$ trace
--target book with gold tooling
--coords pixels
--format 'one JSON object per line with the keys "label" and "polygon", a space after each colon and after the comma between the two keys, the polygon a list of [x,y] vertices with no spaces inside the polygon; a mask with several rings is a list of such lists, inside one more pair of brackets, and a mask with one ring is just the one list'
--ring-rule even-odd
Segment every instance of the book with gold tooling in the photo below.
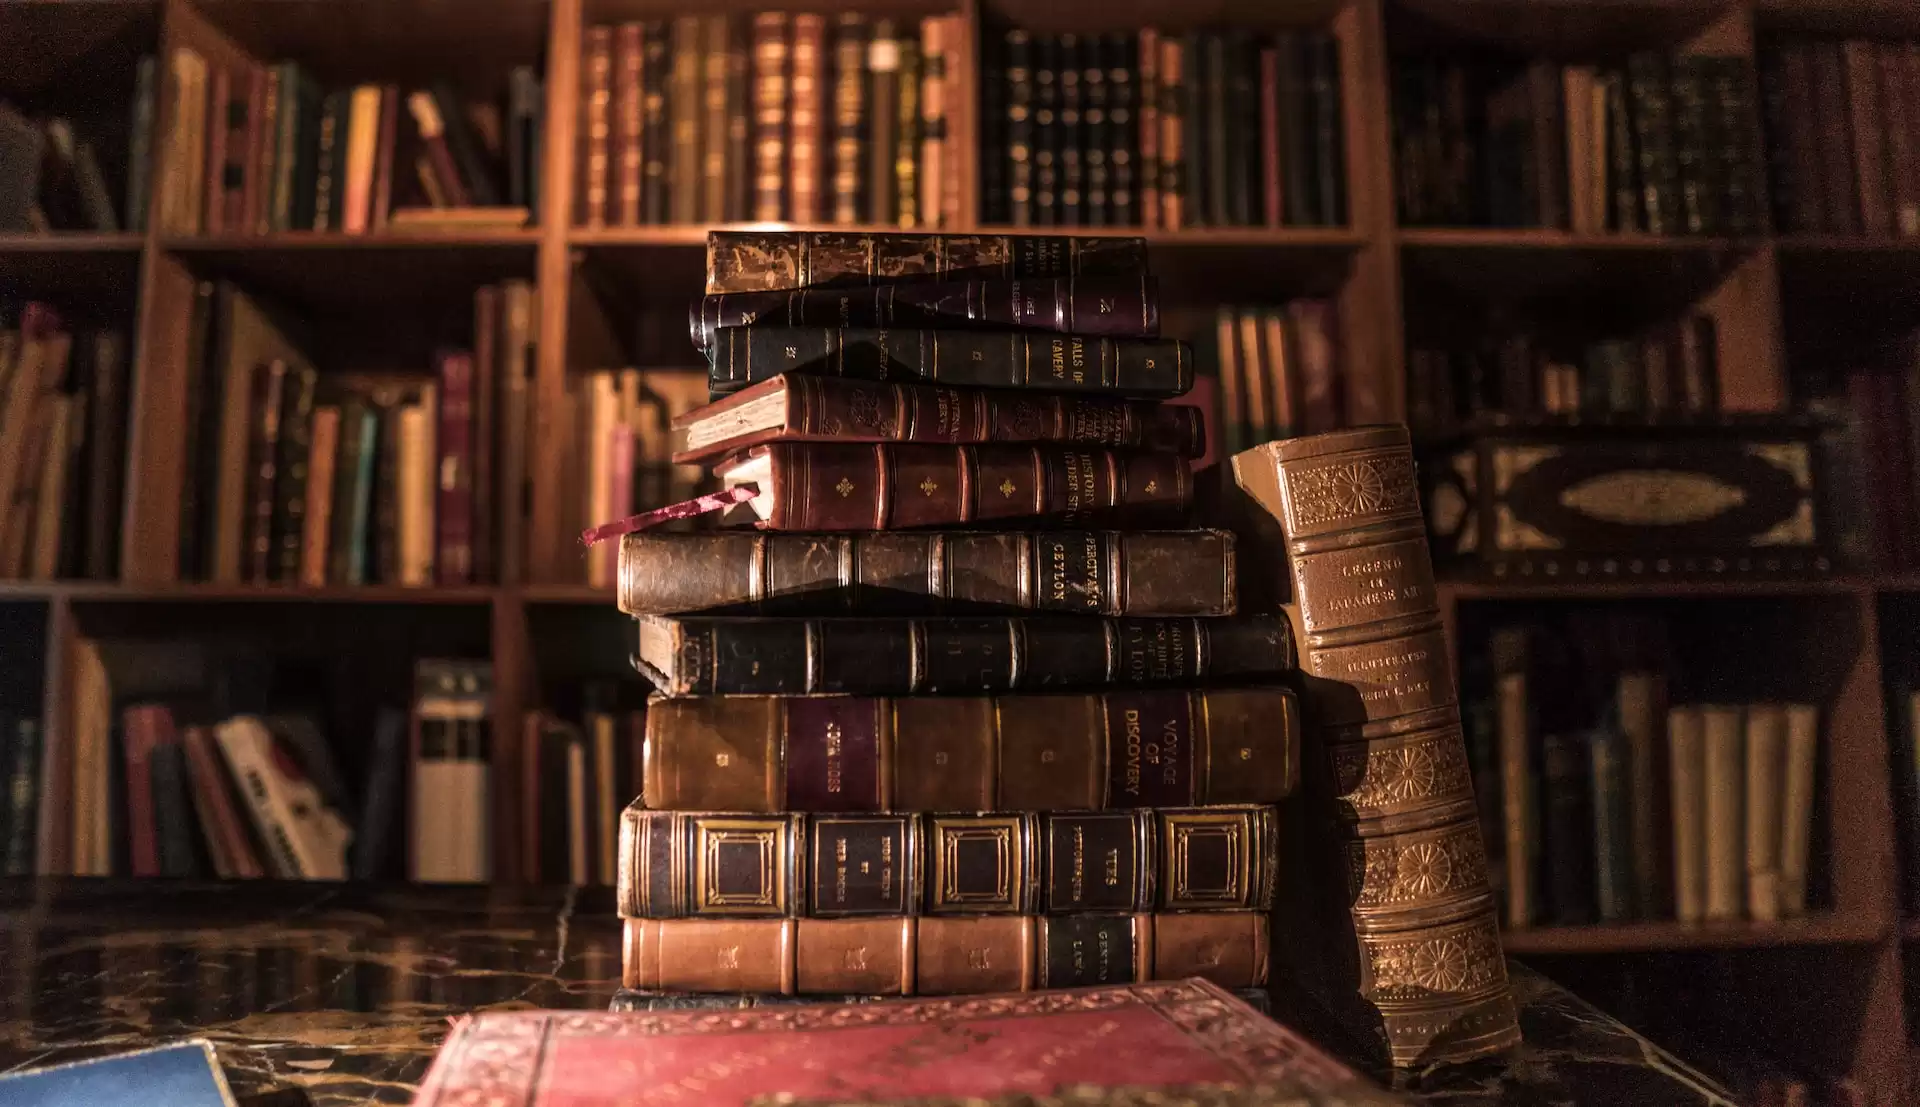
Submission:
{"label": "book with gold tooling", "polygon": [[1328,1107],[1374,1107],[1407,1102],[1377,1087],[1300,1035],[1202,980],[1040,993],[826,1005],[622,1013],[542,1011],[488,1012],[461,1021],[442,1047],[415,1100],[417,1107],[507,1102],[532,1107],[583,1107],[591,1102],[726,1106],[771,1102],[1157,1104],[1313,1104]]}
{"label": "book with gold tooling", "polygon": [[1289,896],[1279,948],[1305,982],[1402,1066],[1461,1060],[1502,1050],[1518,1041],[1519,1033],[1496,924],[1447,645],[1441,624],[1408,433],[1400,426],[1370,426],[1267,443],[1233,457],[1235,480],[1278,523],[1283,535],[1303,701],[1312,725],[1303,736],[1302,791],[1323,828],[1295,840],[1329,843],[1324,849],[1305,845],[1303,882],[1318,877],[1320,889]]}

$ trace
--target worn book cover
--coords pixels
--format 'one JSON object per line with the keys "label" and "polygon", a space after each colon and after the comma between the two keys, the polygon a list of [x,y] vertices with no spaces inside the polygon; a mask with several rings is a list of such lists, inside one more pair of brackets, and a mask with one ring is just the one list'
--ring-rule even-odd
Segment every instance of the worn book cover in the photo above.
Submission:
{"label": "worn book cover", "polygon": [[1102,1089],[1239,1088],[1262,1093],[1246,1102],[1340,1104],[1399,1103],[1297,1034],[1203,981],[1189,981],[1020,995],[813,1006],[620,1013],[507,1012],[482,1014],[459,1023],[439,1054],[415,1101],[417,1107],[489,1102],[565,1107],[605,1103],[740,1105],[756,1102],[954,1102],[989,1103]]}

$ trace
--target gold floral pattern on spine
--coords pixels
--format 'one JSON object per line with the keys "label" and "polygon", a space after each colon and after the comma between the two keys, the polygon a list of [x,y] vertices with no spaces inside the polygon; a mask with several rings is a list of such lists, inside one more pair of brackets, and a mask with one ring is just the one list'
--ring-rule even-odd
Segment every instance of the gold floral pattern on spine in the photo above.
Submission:
{"label": "gold floral pattern on spine", "polygon": [[1450,726],[1409,736],[1346,743],[1334,746],[1330,754],[1335,797],[1358,818],[1365,819],[1472,798],[1471,776],[1459,727]]}
{"label": "gold floral pattern on spine", "polygon": [[1430,905],[1484,893],[1487,877],[1487,866],[1479,823],[1470,819],[1431,830],[1349,841],[1348,847],[1349,869],[1349,898],[1355,911],[1385,911]]}
{"label": "gold floral pattern on spine", "polygon": [[1286,472],[1290,511],[1295,529],[1345,520],[1382,517],[1406,512],[1417,508],[1417,489],[1411,456],[1394,453],[1351,460]]}

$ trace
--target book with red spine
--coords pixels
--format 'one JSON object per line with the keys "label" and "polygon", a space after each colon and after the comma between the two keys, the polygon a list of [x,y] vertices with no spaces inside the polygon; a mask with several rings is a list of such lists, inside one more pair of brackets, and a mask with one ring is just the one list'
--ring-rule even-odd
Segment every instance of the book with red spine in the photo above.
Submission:
{"label": "book with red spine", "polygon": [[438,456],[435,470],[436,578],[440,586],[466,584],[472,581],[472,545],[473,453],[472,426],[473,358],[468,352],[443,352],[437,359],[439,418],[437,440]]}
{"label": "book with red spine", "polygon": [[122,716],[124,736],[123,744],[127,831],[131,875],[138,877],[156,877],[162,875],[151,769],[153,751],[161,745],[174,742],[174,724],[170,708],[157,704],[143,704],[126,708]]}
{"label": "book with red spine", "polygon": [[373,233],[387,229],[391,209],[398,128],[399,92],[395,86],[388,85],[380,87],[380,108],[367,229]]}
{"label": "book with red spine", "polygon": [[200,726],[188,726],[182,736],[193,803],[217,875],[223,878],[263,879],[267,874],[234,798],[225,768],[208,729]]}

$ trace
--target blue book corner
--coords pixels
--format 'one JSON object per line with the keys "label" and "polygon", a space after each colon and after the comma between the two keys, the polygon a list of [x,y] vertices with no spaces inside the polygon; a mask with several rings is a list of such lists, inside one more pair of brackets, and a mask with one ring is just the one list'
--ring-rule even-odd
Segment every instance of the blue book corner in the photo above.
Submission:
{"label": "blue book corner", "polygon": [[235,1107],[235,1103],[209,1041],[195,1039],[150,1049],[8,1074],[0,1074],[0,1103],[10,1107],[91,1107],[103,1104],[138,1104],[142,1107]]}

